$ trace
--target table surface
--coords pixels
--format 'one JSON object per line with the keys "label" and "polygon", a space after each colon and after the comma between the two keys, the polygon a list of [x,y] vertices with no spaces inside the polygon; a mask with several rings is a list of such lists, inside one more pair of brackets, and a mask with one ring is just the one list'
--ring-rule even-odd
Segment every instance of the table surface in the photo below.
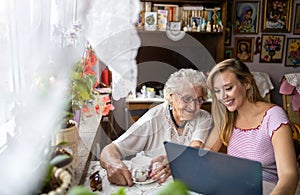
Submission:
{"label": "table surface", "polygon": [[[94,173],[94,172],[99,170],[101,177],[103,178],[102,183],[102,191],[95,191],[96,194],[103,195],[101,194],[106,195],[111,194],[117,191],[117,190],[121,187],[116,185],[110,184],[107,178],[106,171],[100,165],[99,161],[91,161],[87,176],[85,182],[84,181],[84,186],[90,189],[89,182],[89,176]],[[165,183],[161,184],[159,184],[156,182],[151,183],[142,185],[143,184],[135,184],[131,187],[126,187],[125,189],[125,193],[129,195],[155,195],[159,193],[162,189],[168,182],[172,182],[173,180],[170,176],[169,178]],[[200,195],[197,193],[193,192],[189,192],[190,195]]]}
{"label": "table surface", "polygon": [[[91,161],[90,164],[88,171],[87,176],[83,185],[89,189],[90,189],[89,180],[89,176],[93,174],[95,171],[99,171],[102,178],[103,178],[102,182],[102,191],[97,191],[94,193],[101,195],[106,195],[111,194],[117,191],[120,187],[109,183],[108,178],[107,180],[106,170],[105,170],[100,166],[100,162],[98,161]],[[162,184],[158,184],[157,182],[153,182],[153,183],[143,185],[139,184],[135,184],[131,187],[126,187],[125,189],[125,193],[129,195],[155,195],[159,193],[166,184],[173,181],[172,177],[169,177],[169,178],[166,182]],[[264,195],[269,195],[274,187],[275,185],[271,183],[263,181],[263,185]],[[198,193],[189,191],[189,195],[201,195]]]}

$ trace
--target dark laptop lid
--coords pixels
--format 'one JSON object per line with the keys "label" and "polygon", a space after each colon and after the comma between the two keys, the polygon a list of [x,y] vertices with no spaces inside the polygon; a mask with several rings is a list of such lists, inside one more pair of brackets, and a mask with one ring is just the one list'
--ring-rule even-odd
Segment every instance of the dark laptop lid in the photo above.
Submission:
{"label": "dark laptop lid", "polygon": [[262,194],[262,179],[261,162],[238,158],[221,153],[218,153],[201,149],[194,148],[169,142],[164,142],[165,147],[169,163],[173,178],[183,181],[188,186],[189,190],[200,193],[205,194],[220,195],[218,194],[227,195],[233,195],[237,194],[242,195],[251,195]]}

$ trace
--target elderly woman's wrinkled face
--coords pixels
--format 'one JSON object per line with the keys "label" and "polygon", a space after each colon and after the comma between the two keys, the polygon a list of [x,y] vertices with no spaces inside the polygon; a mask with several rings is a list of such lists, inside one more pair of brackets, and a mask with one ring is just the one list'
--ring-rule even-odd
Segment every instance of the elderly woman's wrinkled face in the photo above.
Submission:
{"label": "elderly woman's wrinkled face", "polygon": [[175,118],[179,118],[181,120],[190,120],[194,118],[199,111],[201,106],[203,102],[203,95],[202,90],[200,87],[196,87],[192,86],[190,87],[186,86],[183,90],[182,92],[172,94],[172,101],[173,113],[175,117]]}

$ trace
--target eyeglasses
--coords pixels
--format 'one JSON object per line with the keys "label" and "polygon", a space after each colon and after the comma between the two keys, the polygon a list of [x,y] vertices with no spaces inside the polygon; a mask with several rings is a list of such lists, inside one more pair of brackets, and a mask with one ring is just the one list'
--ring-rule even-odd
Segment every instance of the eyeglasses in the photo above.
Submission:
{"label": "eyeglasses", "polygon": [[188,104],[192,102],[195,102],[198,106],[198,104],[201,105],[204,103],[203,97],[194,98],[194,100],[192,97],[188,96],[183,96],[179,94],[177,94],[180,99],[185,103]]}

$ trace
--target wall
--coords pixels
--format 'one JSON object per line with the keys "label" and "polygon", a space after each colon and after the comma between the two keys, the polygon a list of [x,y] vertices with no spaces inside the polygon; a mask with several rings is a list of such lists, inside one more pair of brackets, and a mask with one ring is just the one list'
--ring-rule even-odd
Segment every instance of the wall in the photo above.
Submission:
{"label": "wall", "polygon": [[[291,32],[289,33],[267,33],[261,32],[263,7],[264,1],[259,1],[260,3],[260,17],[258,29],[258,34],[250,34],[252,35],[246,34],[237,34],[235,35],[232,31],[231,38],[231,44],[232,45],[228,46],[234,48],[235,38],[242,37],[255,37],[254,41],[257,37],[261,37],[262,34],[268,34],[285,35],[285,40],[283,54],[283,58],[282,63],[261,63],[259,62],[260,54],[255,54],[253,57],[253,62],[246,62],[246,63],[249,67],[251,71],[256,71],[265,72],[269,74],[271,79],[274,86],[274,88],[271,92],[271,101],[280,105],[282,105],[282,99],[280,93],[279,95],[280,81],[283,75],[287,73],[291,73],[300,72],[300,67],[295,68],[293,67],[287,67],[284,65],[285,63],[286,48],[287,42],[287,38],[298,37],[299,39],[300,35],[295,35],[293,34],[295,15],[295,5],[300,3],[300,0],[294,0],[292,8],[291,23]],[[233,14],[232,11],[227,13],[228,14],[232,14],[232,20],[234,17],[234,12]],[[235,5],[235,0],[234,0],[232,5]],[[232,8],[230,9],[229,7],[229,10],[233,10]],[[255,46],[254,44],[254,49],[255,51]]]}

